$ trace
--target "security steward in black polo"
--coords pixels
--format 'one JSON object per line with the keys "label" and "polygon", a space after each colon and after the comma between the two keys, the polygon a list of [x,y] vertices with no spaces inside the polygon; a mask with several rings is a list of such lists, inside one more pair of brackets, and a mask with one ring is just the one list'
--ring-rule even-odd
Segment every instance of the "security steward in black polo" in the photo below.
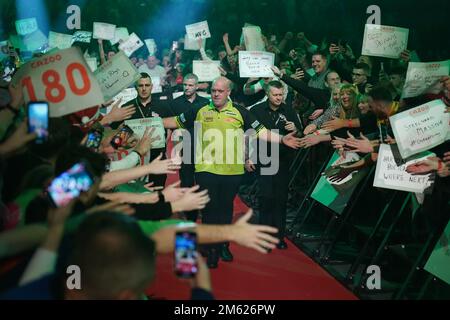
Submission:
{"label": "security steward in black polo", "polygon": [[[276,246],[280,249],[286,249],[288,245],[284,242],[286,222],[286,213],[288,196],[289,168],[295,154],[294,150],[281,144],[279,150],[279,155],[270,154],[272,165],[274,161],[279,160],[279,171],[272,175],[265,175],[260,173],[263,166],[258,159],[258,173],[260,213],[260,223],[266,225],[275,226],[279,231],[278,236],[281,242]],[[297,114],[291,106],[283,103],[284,89],[283,85],[278,81],[270,81],[266,89],[267,100],[252,107],[250,110],[257,120],[268,129],[275,129],[279,130],[280,135],[285,135],[296,131],[301,125]],[[256,166],[251,160],[247,160],[245,165],[247,170],[251,172],[256,170]],[[258,140],[258,150],[261,150],[261,144],[266,143],[271,143],[262,140]],[[267,145],[265,150],[271,151],[270,145]]]}
{"label": "security steward in black polo", "polygon": [[[184,76],[183,83],[183,88],[184,94],[172,101],[171,106],[175,116],[178,116],[189,111],[191,109],[199,108],[208,104],[209,104],[209,100],[197,94],[198,84],[198,77],[194,74],[191,73]],[[195,183],[194,172],[195,174],[194,155],[194,129],[191,128],[186,129],[190,135],[190,140],[183,143],[183,150],[190,150],[190,159],[182,159],[187,160],[182,162],[180,172],[181,187],[192,187]],[[195,222],[198,217],[198,210],[185,212],[187,219]]]}

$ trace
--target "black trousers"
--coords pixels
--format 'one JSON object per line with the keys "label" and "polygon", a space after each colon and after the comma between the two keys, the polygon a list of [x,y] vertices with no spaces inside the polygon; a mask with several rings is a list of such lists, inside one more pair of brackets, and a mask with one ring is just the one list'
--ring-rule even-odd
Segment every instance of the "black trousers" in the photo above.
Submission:
{"label": "black trousers", "polygon": [[286,215],[288,196],[289,170],[289,164],[285,164],[281,163],[277,174],[269,176],[259,175],[258,180],[259,186],[260,220],[260,224],[272,226],[278,228],[278,236],[281,240],[285,237],[286,221]]}
{"label": "black trousers", "polygon": [[[224,175],[220,175],[204,172],[199,172],[194,174],[196,181],[200,186],[201,191],[207,188],[210,199],[210,201],[202,211],[202,223],[207,224],[217,224],[221,225],[226,224],[231,224],[233,215],[233,202],[242,179],[242,175],[234,175],[228,176]],[[222,244],[210,245],[209,248],[214,248],[219,249]]]}
{"label": "black trousers", "polygon": [[[195,185],[195,165],[193,164],[186,164],[182,163],[181,166],[179,173],[180,178],[181,182],[181,187],[185,188],[186,187],[191,187]],[[194,210],[192,211],[188,211],[184,212],[185,215],[187,219],[194,222],[197,220],[199,211],[198,210]]]}

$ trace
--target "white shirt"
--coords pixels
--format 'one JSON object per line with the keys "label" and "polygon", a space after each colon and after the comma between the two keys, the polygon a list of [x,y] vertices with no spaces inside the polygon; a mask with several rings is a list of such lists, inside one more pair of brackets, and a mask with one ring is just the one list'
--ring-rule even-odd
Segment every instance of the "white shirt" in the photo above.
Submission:
{"label": "white shirt", "polygon": [[165,77],[166,76],[166,72],[164,68],[162,66],[158,65],[156,65],[154,69],[150,69],[147,64],[142,64],[138,69],[138,71],[142,73],[146,73],[150,75],[150,77],[160,77],[161,79]]}

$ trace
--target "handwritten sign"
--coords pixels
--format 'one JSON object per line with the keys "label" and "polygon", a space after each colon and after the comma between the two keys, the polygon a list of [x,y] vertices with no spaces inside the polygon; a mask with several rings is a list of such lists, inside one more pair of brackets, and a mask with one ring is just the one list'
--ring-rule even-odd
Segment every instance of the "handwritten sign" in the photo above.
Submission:
{"label": "handwritten sign", "polygon": [[152,81],[152,94],[161,93],[163,92],[161,81],[161,78],[158,76],[153,76],[151,77]]}
{"label": "handwritten sign", "polygon": [[402,95],[403,98],[408,98],[418,96],[427,93],[439,93],[442,88],[442,84],[440,83],[441,77],[449,75],[450,65],[450,60],[445,61],[424,63],[416,62],[411,62],[408,64],[408,68]]}
{"label": "handwritten sign", "polygon": [[39,29],[34,32],[26,35],[22,38],[22,42],[25,47],[26,52],[27,51],[31,51],[44,50],[48,45],[48,41],[47,37],[43,34],[41,30],[39,30]]}
{"label": "handwritten sign", "polygon": [[132,63],[123,52],[119,52],[110,60],[109,60],[98,68],[94,74],[98,81],[106,101],[108,101],[140,78],[140,75],[138,71]]}
{"label": "handwritten sign", "polygon": [[265,44],[262,38],[261,28],[258,26],[248,26],[243,28],[243,33],[245,44],[246,50],[249,51],[265,51]]}
{"label": "handwritten sign", "polygon": [[144,40],[147,48],[149,52],[149,55],[152,56],[156,53],[157,47],[156,43],[154,39],[146,39]]}
{"label": "handwritten sign", "polygon": [[93,38],[96,39],[110,40],[114,39],[115,35],[116,26],[111,24],[98,22],[94,22],[93,25]]}
{"label": "handwritten sign", "polygon": [[138,96],[137,90],[134,88],[127,88],[123,90],[117,95],[111,100],[113,100],[113,104],[109,105],[106,110],[106,113],[109,113],[111,111],[112,107],[112,105],[120,99],[121,99],[121,102],[119,103],[119,107],[121,107],[126,103],[134,99]]}
{"label": "handwritten sign", "polygon": [[119,45],[119,49],[123,51],[128,57],[132,55],[135,51],[142,47],[144,44],[135,33],[132,33],[127,40],[123,42]]}
{"label": "handwritten sign", "polygon": [[25,102],[34,101],[48,101],[50,108],[50,117],[58,117],[78,111],[103,103],[104,101],[102,93],[99,84],[87,65],[81,52],[78,48],[73,47],[68,49],[55,51],[33,60],[21,67],[14,77],[13,83],[20,83],[24,89],[24,96]]}
{"label": "handwritten sign", "polygon": [[273,77],[274,75],[270,67],[274,65],[274,53],[255,51],[239,51],[239,69],[241,78],[249,77],[257,77],[255,78],[264,77]]}
{"label": "handwritten sign", "polygon": [[362,50],[362,55],[374,56],[390,58],[396,59],[399,58],[401,52],[407,48],[409,29],[395,27],[370,24],[366,24],[365,26]]}
{"label": "handwritten sign", "polygon": [[111,45],[114,45],[120,42],[122,42],[126,41],[129,37],[130,36],[127,28],[123,27],[119,28],[117,28],[116,27],[114,39],[110,40]]}
{"label": "handwritten sign", "polygon": [[444,112],[446,107],[442,100],[435,100],[422,105],[397,114],[389,118],[401,156],[405,158],[437,146],[445,141],[449,130],[449,126],[450,114]]}
{"label": "handwritten sign", "polygon": [[135,135],[141,140],[143,136],[147,127],[154,127],[155,129],[152,135],[152,143],[151,148],[155,149],[164,148],[165,146],[165,131],[163,123],[162,118],[158,117],[151,117],[147,118],[130,120],[125,120],[125,125],[127,125],[133,130]]}
{"label": "handwritten sign", "polygon": [[71,47],[72,43],[72,35],[70,35],[51,31],[50,30],[48,39],[49,47],[51,48],[66,49]]}
{"label": "handwritten sign", "polygon": [[86,43],[90,43],[92,38],[92,32],[86,31],[76,31],[72,36],[72,43],[79,42]]}
{"label": "handwritten sign", "polygon": [[133,87],[134,88],[127,88],[123,90],[117,95],[112,99],[115,101],[121,99],[121,102],[119,106],[121,106],[126,103],[134,99],[138,96],[137,90]]}
{"label": "handwritten sign", "polygon": [[197,23],[188,25],[185,26],[186,32],[186,33],[190,39],[195,39],[193,40],[199,39],[203,39],[210,38],[211,36],[209,28],[208,23],[207,21],[202,21]]}
{"label": "handwritten sign", "polygon": [[22,36],[32,33],[38,30],[38,26],[36,18],[32,18],[17,20],[15,23],[17,33]]}
{"label": "handwritten sign", "polygon": [[[186,33],[184,40],[184,50],[189,50],[196,51],[200,50],[200,47],[197,41],[198,40],[191,39]],[[202,47],[205,48],[206,43],[206,39],[202,39],[203,42]]]}
{"label": "handwritten sign", "polygon": [[220,72],[218,68],[220,65],[220,61],[210,61],[198,60],[194,60],[193,63],[193,73],[198,76],[199,81],[212,81],[220,77]]}
{"label": "handwritten sign", "polygon": [[415,157],[407,159],[406,163],[398,166],[390,145],[382,144],[380,146],[376,169],[373,186],[376,187],[388,189],[405,191],[409,192],[422,193],[432,185],[431,174],[421,175],[412,175],[405,171],[408,165],[409,165],[425,159],[433,155],[431,152],[423,153]]}

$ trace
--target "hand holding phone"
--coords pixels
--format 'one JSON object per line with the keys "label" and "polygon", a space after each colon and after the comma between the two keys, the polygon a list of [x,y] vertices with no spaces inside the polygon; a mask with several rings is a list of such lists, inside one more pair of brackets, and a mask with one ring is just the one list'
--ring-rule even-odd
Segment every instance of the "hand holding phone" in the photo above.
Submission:
{"label": "hand holding phone", "polygon": [[195,232],[191,230],[185,230],[181,231],[177,231],[175,239],[175,273],[178,277],[183,278],[193,278],[197,274],[198,268],[198,263],[197,242],[197,236]]}
{"label": "hand holding phone", "polygon": [[112,139],[111,141],[111,145],[114,149],[118,149],[120,147],[125,145],[128,140],[134,133],[132,129],[128,126],[124,125],[119,131]]}
{"label": "hand holding phone", "polygon": [[101,142],[103,138],[103,134],[100,130],[94,129],[88,132],[87,140],[86,141],[85,146],[95,151],[97,151],[100,146]]}
{"label": "hand holding phone", "polygon": [[37,137],[35,143],[41,144],[48,140],[48,136],[49,114],[49,106],[47,102],[40,102],[34,101],[36,102],[29,102],[27,110],[28,115],[28,127],[29,133],[36,133]]}
{"label": "hand holding phone", "polygon": [[78,197],[81,193],[89,190],[94,182],[93,178],[89,171],[87,163],[82,161],[76,164],[68,170],[64,172],[53,180],[47,190],[48,192],[49,199],[55,207],[60,207],[65,206],[72,200]]}

